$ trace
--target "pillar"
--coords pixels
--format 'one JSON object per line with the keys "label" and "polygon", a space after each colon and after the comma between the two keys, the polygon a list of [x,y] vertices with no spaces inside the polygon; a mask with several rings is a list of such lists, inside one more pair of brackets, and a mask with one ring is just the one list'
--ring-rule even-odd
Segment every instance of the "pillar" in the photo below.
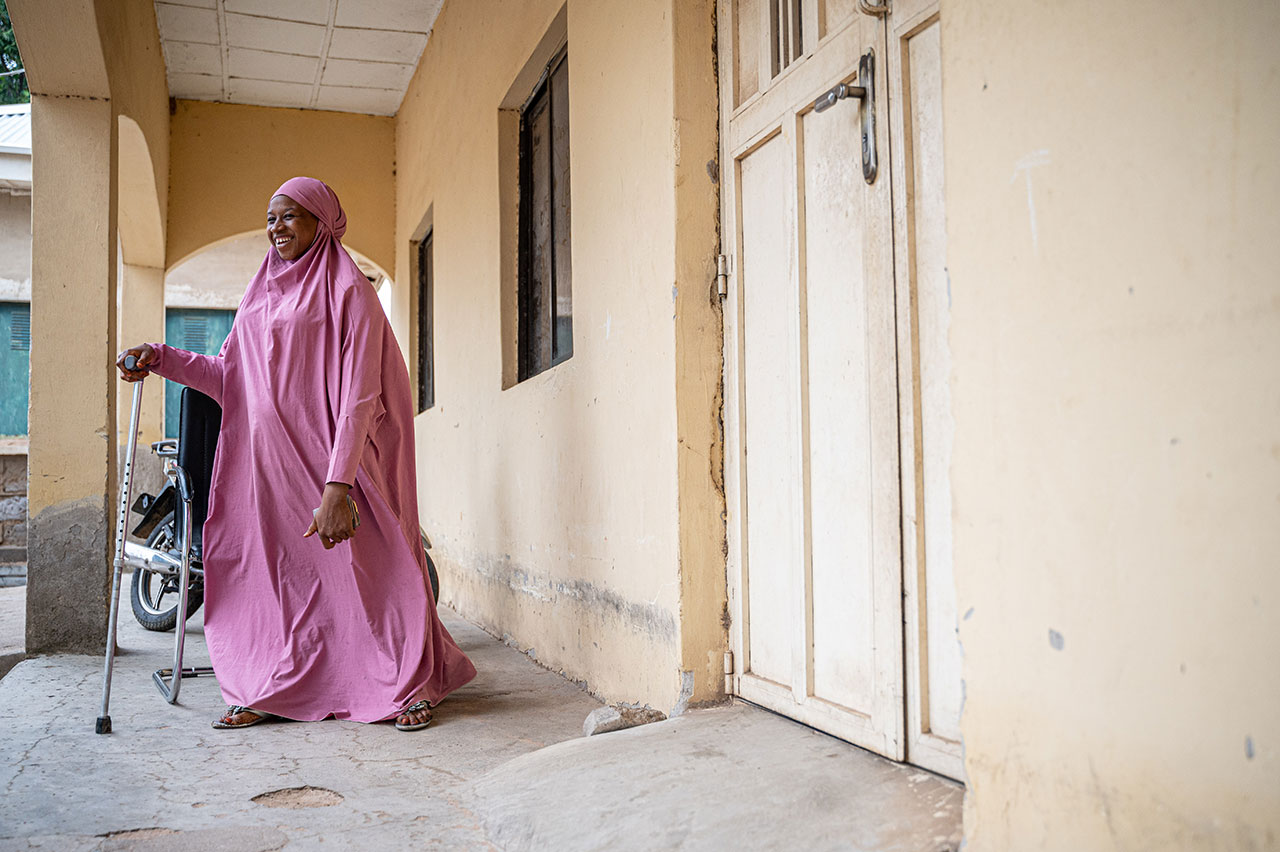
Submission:
{"label": "pillar", "polygon": [[29,413],[29,548],[26,635],[27,653],[100,652],[105,644],[112,541],[117,495],[113,477],[116,455],[116,389],[112,375],[116,344],[116,122],[109,99],[33,94],[33,211],[30,404]]}

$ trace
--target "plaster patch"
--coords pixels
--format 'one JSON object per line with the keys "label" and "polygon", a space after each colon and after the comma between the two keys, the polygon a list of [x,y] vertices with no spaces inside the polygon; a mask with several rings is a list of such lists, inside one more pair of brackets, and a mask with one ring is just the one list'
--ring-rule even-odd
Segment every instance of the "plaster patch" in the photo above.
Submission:
{"label": "plaster patch", "polygon": [[1049,164],[1051,161],[1049,149],[1041,149],[1030,153],[1016,160],[1014,171],[1010,179],[1010,184],[1014,183],[1020,174],[1025,175],[1030,231],[1034,250],[1038,255],[1038,227],[1034,200],[1031,171],[1035,168]]}
{"label": "plaster patch", "polygon": [[670,718],[682,715],[687,709],[694,690],[694,673],[691,671],[680,671],[681,683],[681,688],[676,702],[670,714]]}
{"label": "plaster patch", "polygon": [[635,632],[673,643],[677,634],[675,619],[671,611],[654,603],[633,601],[612,590],[583,579],[557,580],[513,562],[507,553],[500,556],[466,553],[461,555],[445,554],[448,559],[489,583],[505,586],[517,593],[554,606],[571,601],[599,614],[611,614],[630,626]]}

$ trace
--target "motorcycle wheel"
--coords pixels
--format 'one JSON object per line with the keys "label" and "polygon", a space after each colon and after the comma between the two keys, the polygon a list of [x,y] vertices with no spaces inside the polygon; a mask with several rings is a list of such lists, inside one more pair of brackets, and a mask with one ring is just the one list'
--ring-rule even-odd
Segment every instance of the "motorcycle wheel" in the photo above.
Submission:
{"label": "motorcycle wheel", "polygon": [[[150,631],[168,631],[176,628],[179,586],[178,579],[145,569],[134,569],[131,586],[131,603],[134,616],[141,626]],[[160,550],[168,550],[174,547],[176,519],[175,514],[171,513],[155,527],[147,539],[146,546]],[[188,618],[202,606],[203,600],[202,582],[194,574],[188,592]]]}
{"label": "motorcycle wheel", "polygon": [[439,580],[436,567],[429,554],[430,544],[424,531],[420,530],[420,534],[426,559],[427,571],[432,593],[433,600],[438,604],[439,600]]}

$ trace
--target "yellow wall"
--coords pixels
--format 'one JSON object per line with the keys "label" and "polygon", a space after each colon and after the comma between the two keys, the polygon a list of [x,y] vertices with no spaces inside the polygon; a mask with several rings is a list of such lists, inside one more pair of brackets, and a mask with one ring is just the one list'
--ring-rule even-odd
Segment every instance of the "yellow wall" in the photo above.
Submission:
{"label": "yellow wall", "polygon": [[[103,46],[114,111],[136,125],[136,149],[130,149],[122,138],[121,153],[125,160],[121,173],[121,209],[120,228],[124,237],[126,261],[155,267],[163,264],[163,223],[167,204],[169,172],[169,124],[166,70],[159,40],[154,3],[147,0],[114,0],[95,4],[99,32]],[[136,158],[138,170],[150,165],[151,175],[134,174],[129,167],[130,156]],[[135,229],[146,229],[145,236],[130,243]]]}
{"label": "yellow wall", "polygon": [[11,194],[0,188],[0,301],[29,301],[31,280],[31,197]]}
{"label": "yellow wall", "polygon": [[171,170],[167,263],[170,268],[212,243],[259,228],[265,229],[265,212],[271,193],[289,178],[302,174],[324,180],[337,192],[348,218],[348,231],[342,242],[389,272],[394,267],[395,125],[393,118],[323,111],[246,106],[178,100],[171,124]]}
{"label": "yellow wall", "polygon": [[966,692],[963,729],[969,785],[966,832],[971,850],[1273,849],[1280,840],[1280,570],[1280,241],[1280,161],[1275,152],[1280,133],[1280,7],[1266,0],[1220,4],[1147,0],[1128,3],[947,3],[942,14],[949,264],[953,302],[955,554]]}
{"label": "yellow wall", "polygon": [[[639,701],[670,712],[692,678],[695,699],[720,689],[707,683],[706,652],[682,651],[682,552],[695,570],[713,572],[711,591],[687,595],[685,621],[717,624],[723,603],[723,561],[706,565],[679,541],[676,344],[677,330],[712,314],[711,307],[682,311],[679,288],[692,287],[707,306],[710,277],[689,270],[713,268],[715,194],[704,164],[715,155],[714,79],[675,62],[671,0],[600,4],[570,2],[567,11],[570,98],[574,355],[569,361],[504,391],[503,275],[514,269],[513,242],[503,229],[503,203],[514,206],[515,197],[500,186],[500,168],[511,175],[514,152],[500,147],[499,107],[562,6],[546,0],[521,4],[446,3],[397,118],[397,328],[407,330],[412,307],[410,243],[429,211],[434,230],[436,407],[417,418],[422,522],[434,541],[445,601],[611,700]],[[686,132],[692,156],[681,164],[675,124],[677,87],[710,87],[711,105]],[[708,432],[719,364],[715,333],[701,401]],[[676,186],[696,168],[708,191],[678,200]],[[699,68],[710,65],[710,4],[697,4],[705,45]],[[704,215],[691,214],[687,246],[676,237],[678,211],[700,206]],[[697,499],[710,503],[710,469],[704,462]],[[710,440],[699,432],[697,452],[707,453]]]}

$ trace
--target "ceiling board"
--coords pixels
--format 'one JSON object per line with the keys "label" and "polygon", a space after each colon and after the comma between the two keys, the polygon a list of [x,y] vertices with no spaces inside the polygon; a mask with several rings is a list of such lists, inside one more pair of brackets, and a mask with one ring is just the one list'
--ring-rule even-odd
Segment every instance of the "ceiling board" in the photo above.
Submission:
{"label": "ceiling board", "polygon": [[170,94],[177,98],[393,115],[397,111],[444,0],[155,0],[156,17],[167,67]]}

